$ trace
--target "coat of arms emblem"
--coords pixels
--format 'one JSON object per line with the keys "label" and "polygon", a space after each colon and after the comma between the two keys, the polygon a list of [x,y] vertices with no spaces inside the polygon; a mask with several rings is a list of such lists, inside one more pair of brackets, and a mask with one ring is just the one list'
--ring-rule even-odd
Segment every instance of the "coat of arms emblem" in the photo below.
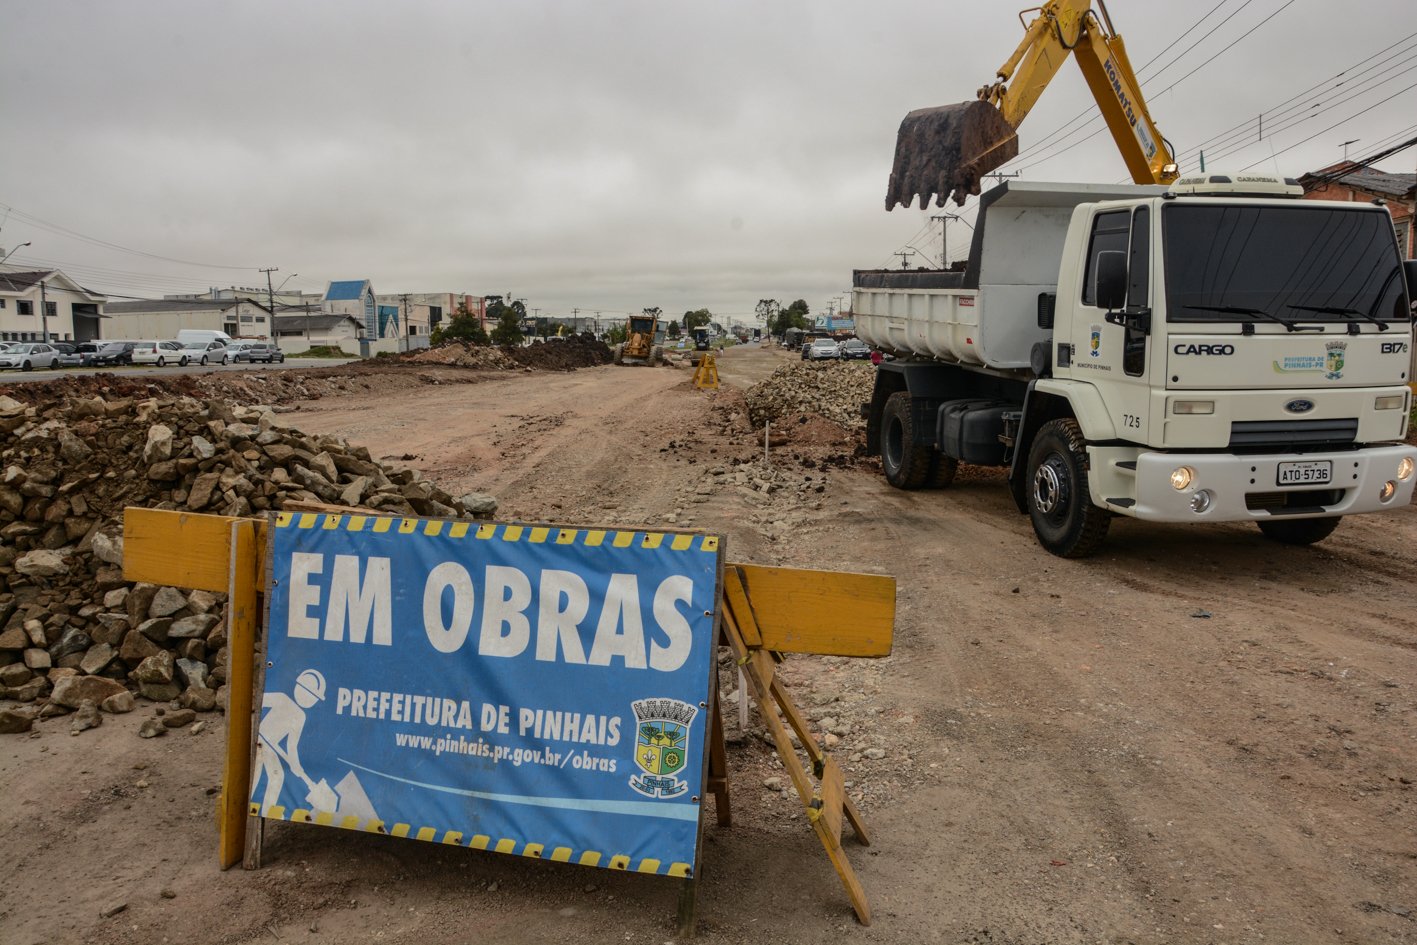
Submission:
{"label": "coat of arms emblem", "polygon": [[658,698],[638,700],[632,703],[636,724],[635,763],[644,774],[632,776],[629,781],[631,787],[644,796],[661,798],[678,796],[688,789],[688,783],[674,776],[686,766],[688,758],[690,726],[698,711],[698,707],[673,699]]}
{"label": "coat of arms emblem", "polygon": [[1343,341],[1333,341],[1326,344],[1325,379],[1336,380],[1341,378],[1344,366],[1347,343]]}

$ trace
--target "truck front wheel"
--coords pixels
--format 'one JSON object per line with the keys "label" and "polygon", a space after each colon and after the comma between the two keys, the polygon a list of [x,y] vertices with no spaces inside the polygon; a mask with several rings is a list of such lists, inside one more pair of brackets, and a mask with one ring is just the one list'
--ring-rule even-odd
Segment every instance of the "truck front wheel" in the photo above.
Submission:
{"label": "truck front wheel", "polygon": [[881,425],[880,448],[883,469],[888,483],[897,488],[911,490],[923,487],[930,478],[933,451],[916,443],[914,436],[911,397],[908,391],[897,391],[889,396],[884,405]]}
{"label": "truck front wheel", "polygon": [[1259,528],[1265,537],[1277,542],[1293,545],[1308,545],[1316,543],[1329,536],[1336,528],[1342,517],[1329,518],[1297,519],[1281,519],[1261,521],[1257,522]]}
{"label": "truck front wheel", "polygon": [[1029,454],[1028,510],[1039,542],[1048,551],[1061,557],[1083,557],[1094,553],[1104,541],[1110,522],[1110,513],[1092,504],[1089,492],[1084,438],[1076,421],[1069,419],[1056,419],[1041,426]]}

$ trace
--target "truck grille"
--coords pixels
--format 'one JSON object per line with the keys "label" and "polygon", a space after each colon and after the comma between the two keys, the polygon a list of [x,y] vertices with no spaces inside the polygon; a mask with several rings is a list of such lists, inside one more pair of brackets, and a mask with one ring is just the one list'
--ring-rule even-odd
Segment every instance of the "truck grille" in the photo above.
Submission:
{"label": "truck grille", "polygon": [[1290,447],[1305,445],[1339,445],[1355,443],[1359,422],[1357,418],[1344,419],[1247,421],[1232,422],[1229,447],[1233,449],[1247,449],[1276,446]]}
{"label": "truck grille", "polygon": [[1339,504],[1344,497],[1344,490],[1329,489],[1325,490],[1303,490],[1284,492],[1272,492],[1250,493],[1246,494],[1246,506],[1249,511],[1268,511],[1272,513],[1286,513],[1294,514],[1299,512],[1322,511],[1327,507]]}

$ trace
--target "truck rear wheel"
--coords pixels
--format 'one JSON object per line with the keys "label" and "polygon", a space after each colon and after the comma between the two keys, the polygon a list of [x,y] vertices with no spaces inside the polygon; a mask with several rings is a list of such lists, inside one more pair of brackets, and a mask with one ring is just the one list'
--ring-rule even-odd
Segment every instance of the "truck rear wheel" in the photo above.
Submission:
{"label": "truck rear wheel", "polygon": [[614,348],[614,363],[621,366],[623,363],[624,344],[617,344]]}
{"label": "truck rear wheel", "polygon": [[908,391],[897,391],[889,396],[884,406],[881,427],[880,451],[884,473],[888,483],[897,488],[910,490],[922,488],[930,478],[934,451],[916,444],[914,437],[911,397]]}
{"label": "truck rear wheel", "polygon": [[1341,517],[1302,519],[1277,519],[1257,522],[1259,528],[1265,537],[1277,542],[1293,545],[1311,545],[1331,535],[1341,521]]}
{"label": "truck rear wheel", "polygon": [[1030,449],[1028,467],[1028,509],[1039,543],[1051,553],[1066,558],[1083,557],[1094,553],[1104,541],[1110,522],[1110,513],[1092,504],[1089,491],[1084,438],[1076,421],[1069,419],[1055,419],[1042,426]]}
{"label": "truck rear wheel", "polygon": [[949,487],[954,480],[958,467],[958,460],[953,457],[947,456],[938,451],[934,451],[930,468],[925,487],[932,489],[941,489]]}

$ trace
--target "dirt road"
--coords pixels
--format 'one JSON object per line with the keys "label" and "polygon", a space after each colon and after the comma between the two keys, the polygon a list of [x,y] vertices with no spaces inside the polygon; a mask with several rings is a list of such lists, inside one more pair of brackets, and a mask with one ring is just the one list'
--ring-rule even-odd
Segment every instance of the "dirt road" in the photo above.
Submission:
{"label": "dirt road", "polygon": [[[730,560],[891,573],[900,583],[895,655],[876,662],[792,658],[784,673],[811,717],[831,734],[876,845],[847,848],[875,908],[875,925],[859,928],[794,798],[771,786],[783,775],[761,737],[729,730],[735,825],[706,832],[701,940],[708,942],[1417,942],[1417,644],[1410,621],[1417,590],[1417,508],[1346,521],[1332,539],[1312,549],[1280,548],[1239,524],[1188,529],[1118,520],[1102,556],[1074,563],[1043,553],[994,473],[964,475],[946,492],[897,493],[866,465],[839,466],[848,445],[789,444],[774,451],[770,493],[732,483],[762,449],[735,408],[735,394],[694,392],[686,370],[601,367],[564,374],[503,374],[477,384],[322,397],[287,418],[309,432],[337,432],[425,471],[451,492],[489,491],[503,500],[501,517],[597,524],[676,523],[726,534]],[[10,866],[0,898],[0,940],[7,942],[662,942],[672,937],[675,890],[646,878],[283,824],[269,831],[265,870],[216,872],[210,790],[220,781],[220,731],[137,741],[138,712],[74,739],[57,726],[0,743],[0,845]],[[783,353],[733,348],[719,362],[726,383],[763,376]]]}

